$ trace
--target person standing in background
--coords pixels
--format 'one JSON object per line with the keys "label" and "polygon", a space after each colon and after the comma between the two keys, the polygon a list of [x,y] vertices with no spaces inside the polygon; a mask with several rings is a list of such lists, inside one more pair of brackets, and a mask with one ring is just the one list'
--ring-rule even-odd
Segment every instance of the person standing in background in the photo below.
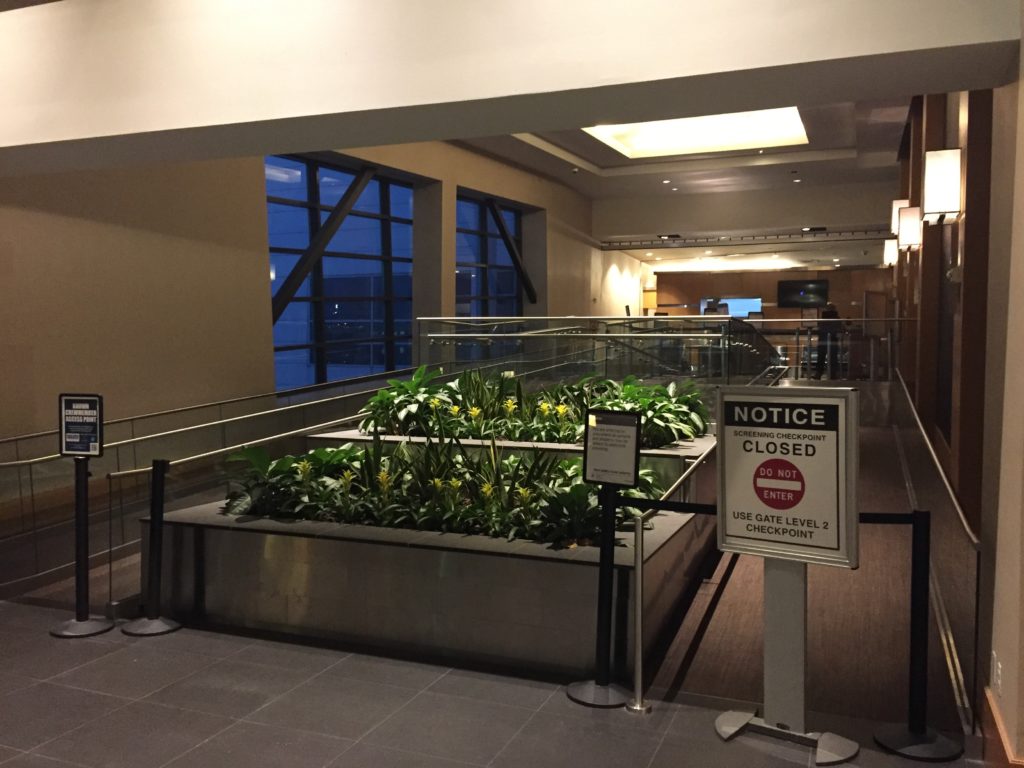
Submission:
{"label": "person standing in background", "polygon": [[816,368],[814,378],[821,379],[824,370],[826,358],[828,359],[829,379],[836,379],[839,368],[839,337],[842,325],[838,311],[834,303],[828,302],[822,312],[818,324],[818,338]]}

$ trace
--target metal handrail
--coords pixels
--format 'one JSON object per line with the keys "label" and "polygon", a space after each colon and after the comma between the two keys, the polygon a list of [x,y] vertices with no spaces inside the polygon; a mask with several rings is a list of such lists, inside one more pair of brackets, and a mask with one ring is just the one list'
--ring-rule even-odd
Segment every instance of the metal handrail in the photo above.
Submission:
{"label": "metal handrail", "polygon": [[959,502],[945,471],[940,462],[912,400],[905,382],[898,368],[896,374],[918,428],[941,480],[944,485],[950,500],[959,518],[961,524],[972,546],[977,552],[982,548],[980,540],[973,531]]}
{"label": "metal handrail", "polygon": [[[183,427],[105,444],[105,448],[121,447],[128,445],[202,429],[209,428],[300,408],[323,404],[358,396],[365,397],[376,390],[361,390],[356,392],[350,392],[323,399],[293,404],[263,411],[256,412],[191,426]],[[18,467],[47,462],[62,458],[61,454],[53,454],[45,456],[11,462],[0,462],[0,469]]]}
{"label": "metal handrail", "polygon": [[[195,461],[237,451],[248,447],[260,445],[281,439],[305,434],[366,417],[365,411],[354,415],[270,436],[199,454],[170,461],[168,466],[176,466]],[[139,468],[109,473],[106,476],[108,480],[119,479],[126,477],[144,474],[152,471],[152,465]]]}
{"label": "metal handrail", "polygon": [[[575,339],[586,338],[604,339],[615,338],[640,338],[644,339],[659,338],[669,338],[673,339],[686,338],[711,339],[724,337],[722,333],[643,333],[591,333],[565,333],[566,337]],[[514,333],[427,333],[425,338],[451,338],[461,340],[497,338],[519,338],[523,337],[538,338],[538,332],[518,332]],[[546,338],[555,336],[560,330],[547,332]]]}
{"label": "metal handrail", "polygon": [[[362,382],[387,377],[401,376],[416,369],[409,367],[389,371],[293,388],[193,405],[108,420],[103,422],[104,426],[108,426],[132,421],[176,414],[199,409],[216,407],[269,397],[284,398],[297,394]],[[58,429],[49,430],[0,438],[1,444],[58,434]]]}

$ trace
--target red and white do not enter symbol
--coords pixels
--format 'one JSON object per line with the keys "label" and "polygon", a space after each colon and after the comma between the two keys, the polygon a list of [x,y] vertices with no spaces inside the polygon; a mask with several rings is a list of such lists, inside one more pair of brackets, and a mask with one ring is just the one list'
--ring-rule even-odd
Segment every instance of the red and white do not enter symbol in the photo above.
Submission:
{"label": "red and white do not enter symbol", "polygon": [[805,490],[805,483],[802,473],[793,463],[783,459],[771,459],[763,462],[755,470],[753,482],[755,492],[762,502],[773,509],[785,510],[793,507],[802,500]]}

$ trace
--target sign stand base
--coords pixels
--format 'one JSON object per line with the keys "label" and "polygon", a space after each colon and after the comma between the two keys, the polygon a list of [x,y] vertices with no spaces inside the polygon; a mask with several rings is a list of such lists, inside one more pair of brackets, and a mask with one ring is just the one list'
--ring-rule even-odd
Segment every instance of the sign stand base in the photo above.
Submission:
{"label": "sign stand base", "polygon": [[62,623],[50,630],[52,636],[60,638],[83,638],[98,635],[113,629],[114,622],[105,618],[93,617],[85,620],[72,619]]}
{"label": "sign stand base", "polygon": [[873,738],[883,749],[909,759],[930,762],[944,762],[951,761],[963,754],[964,748],[962,744],[940,734],[932,728],[926,728],[924,733],[915,733],[903,725],[891,725],[880,729]]}
{"label": "sign stand base", "polygon": [[596,708],[616,708],[625,706],[632,698],[631,694],[623,688],[615,684],[601,685],[593,681],[581,681],[570,684],[567,688],[567,695],[569,699],[583,705]]}
{"label": "sign stand base", "polygon": [[751,713],[739,711],[728,711],[719,716],[715,723],[716,731],[723,740],[728,740],[746,730],[760,733],[807,746],[815,747],[815,765],[836,765],[852,760],[859,752],[859,745],[853,741],[829,732],[821,733],[814,732],[806,733],[799,733],[775,727],[766,723],[763,718],[757,717]]}
{"label": "sign stand base", "polygon": [[122,627],[122,631],[125,635],[142,637],[147,636],[157,636],[171,633],[181,628],[180,624],[173,620],[160,617],[153,619],[145,617],[131,621]]}

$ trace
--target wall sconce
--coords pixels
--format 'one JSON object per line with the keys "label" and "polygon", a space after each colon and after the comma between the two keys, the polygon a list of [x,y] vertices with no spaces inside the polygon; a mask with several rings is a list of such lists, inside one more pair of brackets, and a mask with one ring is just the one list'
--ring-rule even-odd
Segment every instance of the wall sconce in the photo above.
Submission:
{"label": "wall sconce", "polygon": [[896,239],[888,239],[884,241],[883,262],[885,266],[895,266],[898,261],[898,243]]}
{"label": "wall sconce", "polygon": [[890,230],[893,235],[897,235],[899,231],[899,210],[910,205],[909,199],[899,199],[892,202],[891,223],[891,228]]}
{"label": "wall sconce", "polygon": [[962,154],[960,149],[933,150],[925,153],[925,173],[923,195],[923,218],[926,223],[935,224],[956,219],[961,211],[961,168]]}
{"label": "wall sconce", "polygon": [[923,237],[923,226],[920,207],[904,207],[899,209],[898,246],[901,249],[917,250],[921,245]]}

